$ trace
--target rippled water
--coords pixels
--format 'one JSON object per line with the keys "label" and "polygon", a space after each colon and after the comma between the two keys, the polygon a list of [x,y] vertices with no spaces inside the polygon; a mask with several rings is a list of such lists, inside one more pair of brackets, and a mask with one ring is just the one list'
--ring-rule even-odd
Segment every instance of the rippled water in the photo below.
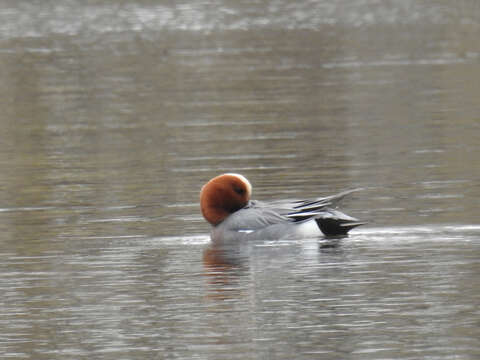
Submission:
{"label": "rippled water", "polygon": [[[477,359],[480,355],[479,270],[480,244],[480,163],[477,156],[480,139],[480,7],[477,1],[275,1],[238,4],[225,1],[160,3],[147,1],[104,1],[103,5],[79,1],[39,2],[2,0],[0,8],[0,125],[0,358],[5,359],[148,359],[386,359]],[[264,242],[219,248],[210,243],[209,228],[198,211],[198,193],[203,182],[225,170],[244,173],[254,185],[254,198],[262,199],[324,195],[350,188],[365,187],[342,205],[348,213],[370,222],[344,239]]]}

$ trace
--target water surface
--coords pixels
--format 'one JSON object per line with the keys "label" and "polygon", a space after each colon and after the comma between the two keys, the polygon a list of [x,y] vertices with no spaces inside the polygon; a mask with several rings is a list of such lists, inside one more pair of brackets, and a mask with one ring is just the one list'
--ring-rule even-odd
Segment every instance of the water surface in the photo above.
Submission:
{"label": "water surface", "polygon": [[[480,8],[476,1],[296,1],[278,1],[235,4],[226,1],[169,3],[117,1],[100,5],[78,1],[47,3],[3,0],[0,12],[0,125],[0,293],[0,354],[3,359],[145,359],[294,359],[479,358],[479,329],[480,165],[477,154],[480,141],[480,23]],[[224,248],[210,243],[209,227],[201,217],[198,205],[198,189],[211,177],[227,170],[242,173],[252,181],[255,199],[304,198],[364,186],[342,206],[350,214],[370,222],[343,239],[253,243]]]}

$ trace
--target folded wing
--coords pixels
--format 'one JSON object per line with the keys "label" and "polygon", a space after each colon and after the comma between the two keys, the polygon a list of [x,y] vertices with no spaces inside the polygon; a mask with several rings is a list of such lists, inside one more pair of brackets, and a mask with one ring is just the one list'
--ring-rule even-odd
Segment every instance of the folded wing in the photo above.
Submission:
{"label": "folded wing", "polygon": [[287,202],[273,202],[267,205],[281,215],[295,222],[301,222],[309,220],[313,218],[317,223],[320,229],[324,234],[329,236],[336,235],[346,235],[348,231],[357,226],[365,224],[365,223],[340,211],[335,208],[340,200],[352,193],[363,189],[353,189],[336,194],[331,196],[318,198],[309,200],[298,200]]}

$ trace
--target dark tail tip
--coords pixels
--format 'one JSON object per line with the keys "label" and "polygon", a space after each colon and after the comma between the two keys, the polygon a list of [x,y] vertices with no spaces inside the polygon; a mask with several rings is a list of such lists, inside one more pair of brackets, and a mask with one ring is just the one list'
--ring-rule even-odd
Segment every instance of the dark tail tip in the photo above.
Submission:
{"label": "dark tail tip", "polygon": [[347,235],[350,230],[358,226],[366,224],[365,222],[357,221],[353,222],[340,219],[326,218],[316,218],[315,220],[320,229],[325,236],[332,236]]}

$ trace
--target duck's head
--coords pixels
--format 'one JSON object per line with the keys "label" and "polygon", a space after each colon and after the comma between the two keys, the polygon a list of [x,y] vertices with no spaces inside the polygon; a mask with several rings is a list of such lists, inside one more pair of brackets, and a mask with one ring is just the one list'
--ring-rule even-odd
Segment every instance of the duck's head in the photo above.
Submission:
{"label": "duck's head", "polygon": [[202,213],[205,219],[212,225],[217,225],[231,214],[247,205],[251,195],[252,187],[249,181],[243,175],[232,173],[227,173],[215,177],[206,183],[202,188],[200,194],[200,204]]}

